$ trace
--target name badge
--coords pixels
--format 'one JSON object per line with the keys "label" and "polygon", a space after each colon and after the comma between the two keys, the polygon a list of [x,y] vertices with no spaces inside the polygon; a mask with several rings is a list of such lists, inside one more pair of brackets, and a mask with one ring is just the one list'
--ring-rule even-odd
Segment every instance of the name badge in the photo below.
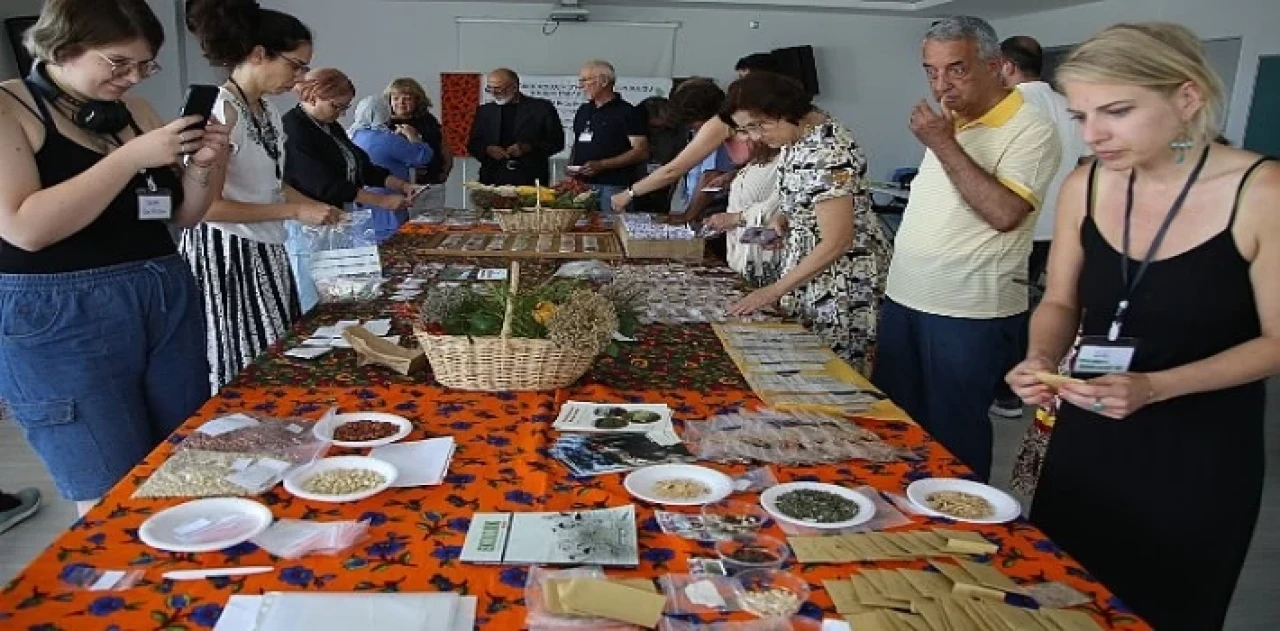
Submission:
{"label": "name badge", "polygon": [[1086,336],[1082,340],[1072,368],[1073,374],[1098,375],[1124,373],[1130,370],[1138,343],[1135,338],[1121,338],[1111,341],[1104,336]]}
{"label": "name badge", "polygon": [[594,135],[592,131],[588,129],[584,131],[580,134],[578,138],[579,142],[588,143],[593,141]]}
{"label": "name badge", "polygon": [[138,204],[138,219],[146,221],[158,220],[165,221],[172,219],[173,196],[169,190],[161,188],[138,188],[137,192]]}

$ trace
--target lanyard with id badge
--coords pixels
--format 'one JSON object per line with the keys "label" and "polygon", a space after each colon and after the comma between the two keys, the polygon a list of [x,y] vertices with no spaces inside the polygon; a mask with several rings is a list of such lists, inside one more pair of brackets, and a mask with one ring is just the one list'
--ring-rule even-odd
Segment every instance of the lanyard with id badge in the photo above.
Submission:
{"label": "lanyard with id badge", "polygon": [[1083,336],[1072,370],[1073,374],[1103,375],[1129,372],[1140,341],[1135,338],[1122,336],[1125,319],[1129,311],[1134,292],[1156,255],[1174,219],[1180,211],[1193,185],[1197,180],[1207,161],[1209,148],[1206,147],[1158,230],[1147,253],[1135,272],[1131,274],[1130,265],[1130,237],[1136,172],[1131,172],[1128,182],[1122,246],[1123,250],[1120,260],[1123,295],[1118,303],[1106,336]]}
{"label": "lanyard with id badge", "polygon": [[138,219],[144,221],[167,221],[172,218],[173,204],[173,193],[168,188],[157,187],[153,176],[148,169],[141,172],[146,179],[146,186],[137,188],[136,193],[138,201]]}

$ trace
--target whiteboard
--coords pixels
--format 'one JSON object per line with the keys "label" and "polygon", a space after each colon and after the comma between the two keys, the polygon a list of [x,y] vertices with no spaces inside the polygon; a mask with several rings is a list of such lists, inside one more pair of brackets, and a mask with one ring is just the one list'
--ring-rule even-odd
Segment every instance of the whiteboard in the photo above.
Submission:
{"label": "whiteboard", "polygon": [[[578,75],[521,75],[521,92],[526,95],[548,100],[554,105],[565,132],[565,149],[553,158],[566,159],[574,143],[573,130],[573,123],[576,112],[586,100],[577,84]],[[643,100],[653,96],[667,96],[671,90],[672,82],[671,78],[649,78],[619,77],[614,89],[631,105],[636,106]],[[483,96],[482,101],[492,100]]]}

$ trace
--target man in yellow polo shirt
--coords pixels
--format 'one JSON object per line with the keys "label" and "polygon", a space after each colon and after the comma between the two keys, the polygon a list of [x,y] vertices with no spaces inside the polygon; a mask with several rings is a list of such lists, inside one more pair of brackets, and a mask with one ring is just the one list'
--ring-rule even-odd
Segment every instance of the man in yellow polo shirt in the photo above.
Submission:
{"label": "man in yellow polo shirt", "polygon": [[1001,378],[1017,351],[1028,308],[1027,266],[1036,214],[1061,159],[1055,125],[1002,83],[1000,45],[993,28],[980,18],[962,16],[943,19],[931,26],[923,45],[923,65],[940,112],[922,100],[910,114],[910,128],[927,149],[896,239],[881,319],[873,381],[984,480],[989,478],[992,458],[992,426],[987,412]]}

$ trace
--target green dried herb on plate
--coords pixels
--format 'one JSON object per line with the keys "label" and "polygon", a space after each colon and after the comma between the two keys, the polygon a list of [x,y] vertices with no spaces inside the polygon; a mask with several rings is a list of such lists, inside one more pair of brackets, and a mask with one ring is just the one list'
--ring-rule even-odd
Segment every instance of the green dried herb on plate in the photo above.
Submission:
{"label": "green dried herb on plate", "polygon": [[857,503],[834,493],[810,489],[800,489],[780,494],[775,501],[777,510],[788,517],[798,520],[820,523],[836,523],[854,519],[860,510]]}

